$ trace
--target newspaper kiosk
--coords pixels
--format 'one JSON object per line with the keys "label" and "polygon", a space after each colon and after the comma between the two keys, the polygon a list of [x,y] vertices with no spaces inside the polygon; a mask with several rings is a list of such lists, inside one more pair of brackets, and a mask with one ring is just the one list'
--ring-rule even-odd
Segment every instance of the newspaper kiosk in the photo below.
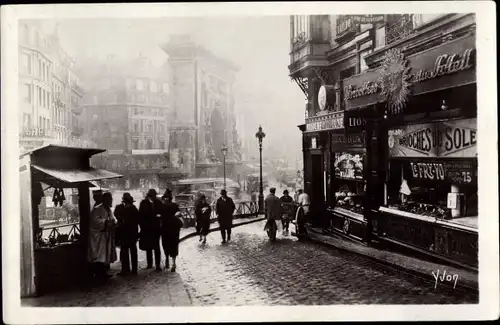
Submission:
{"label": "newspaper kiosk", "polygon": [[[88,230],[90,210],[89,188],[94,186],[91,181],[122,177],[121,175],[106,170],[91,168],[90,163],[90,156],[106,151],[102,149],[79,148],[55,145],[46,145],[20,155],[21,228],[21,297],[38,296],[54,291],[63,290],[79,283],[84,283],[88,275],[88,271],[86,258],[88,241]],[[73,189],[77,196],[76,202],[78,215],[77,222],[67,223],[53,227],[49,231],[40,226],[40,211],[39,207],[43,197],[47,195],[49,188],[52,195],[52,200],[55,205],[62,205],[68,199],[64,192]]]}

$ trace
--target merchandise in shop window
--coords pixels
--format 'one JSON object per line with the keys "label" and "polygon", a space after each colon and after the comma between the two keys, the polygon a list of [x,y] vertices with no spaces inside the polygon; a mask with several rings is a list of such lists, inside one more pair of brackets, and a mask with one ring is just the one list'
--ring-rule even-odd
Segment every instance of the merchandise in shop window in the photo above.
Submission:
{"label": "merchandise in shop window", "polygon": [[[477,217],[477,180],[466,182],[450,177],[435,177],[431,179],[427,178],[415,177],[412,165],[404,161],[391,161],[390,168],[390,176],[388,184],[388,208],[395,209],[423,216],[433,217],[437,219],[453,219],[471,217]],[[477,174],[472,172],[464,172],[466,175]],[[443,171],[443,176],[448,171]],[[428,177],[431,171],[427,171]]]}
{"label": "merchandise in shop window", "polygon": [[335,183],[337,188],[335,192],[335,196],[337,201],[336,207],[340,208],[359,214],[363,214],[363,198],[365,194],[365,191],[363,179],[363,156],[357,153],[337,152],[335,155],[334,167],[335,171]]}
{"label": "merchandise in shop window", "polygon": [[342,185],[339,189],[335,194],[337,201],[336,207],[342,208],[358,214],[363,214],[363,201],[364,193],[359,185],[364,185],[361,183],[357,183],[359,184],[354,184],[350,186],[346,184]]}

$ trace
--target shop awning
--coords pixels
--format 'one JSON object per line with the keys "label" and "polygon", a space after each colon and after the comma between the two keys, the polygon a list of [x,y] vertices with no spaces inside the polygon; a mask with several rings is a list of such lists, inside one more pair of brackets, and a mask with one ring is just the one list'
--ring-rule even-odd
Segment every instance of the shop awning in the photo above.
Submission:
{"label": "shop awning", "polygon": [[122,175],[116,173],[101,169],[90,168],[84,169],[55,169],[37,166],[38,165],[32,165],[33,168],[42,172],[58,180],[68,183],[76,183],[92,181],[104,179],[120,178]]}

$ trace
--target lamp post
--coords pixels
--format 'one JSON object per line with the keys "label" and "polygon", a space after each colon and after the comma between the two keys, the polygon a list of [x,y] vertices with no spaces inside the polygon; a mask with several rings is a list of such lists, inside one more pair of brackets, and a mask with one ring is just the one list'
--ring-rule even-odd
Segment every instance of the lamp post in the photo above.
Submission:
{"label": "lamp post", "polygon": [[228,150],[228,148],[223,144],[221,149],[223,156],[223,164],[224,182],[224,189],[226,189],[226,157]]}
{"label": "lamp post", "polygon": [[260,163],[260,178],[259,195],[258,199],[259,205],[259,214],[261,214],[265,211],[263,209],[264,199],[263,190],[262,169],[262,141],[265,136],[265,133],[261,130],[263,129],[260,125],[257,134],[256,132],[256,136],[258,139],[259,143]]}

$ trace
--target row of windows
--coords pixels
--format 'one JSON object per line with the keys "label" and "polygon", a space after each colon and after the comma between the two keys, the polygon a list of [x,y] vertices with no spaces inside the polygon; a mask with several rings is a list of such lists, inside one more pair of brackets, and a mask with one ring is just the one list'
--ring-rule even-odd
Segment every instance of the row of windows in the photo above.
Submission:
{"label": "row of windows", "polygon": [[[38,105],[44,108],[50,108],[51,96],[50,92],[49,92],[39,86],[32,87],[34,86],[30,84],[24,84],[21,89],[21,94],[22,98],[26,103],[30,104],[34,103],[33,97],[38,100]],[[37,94],[33,94],[33,89],[35,89]]]}
{"label": "row of windows", "polygon": [[133,113],[134,115],[151,116],[162,116],[164,115],[164,111],[161,109],[154,108],[134,107],[133,109]]}
{"label": "row of windows", "polygon": [[165,131],[165,127],[163,122],[161,121],[156,121],[141,120],[137,121],[133,121],[132,124],[132,128],[133,132],[141,132],[154,133],[158,133],[163,134]]}
{"label": "row of windows", "polygon": [[36,127],[47,131],[50,130],[50,119],[45,117],[40,116],[38,120],[38,125],[33,125],[36,123],[36,119],[32,120],[31,114],[25,113],[23,113],[23,125],[26,130]]}
{"label": "row of windows", "polygon": [[43,81],[48,82],[50,81],[50,64],[40,57],[36,57],[34,61],[34,70],[33,67],[33,55],[26,53],[22,53],[22,72],[32,75],[35,73],[35,76],[41,78]]}
{"label": "row of windows", "polygon": [[[153,141],[152,139],[148,139],[145,143],[144,145],[145,149],[149,150],[153,149]],[[139,148],[139,140],[137,139],[133,139],[132,142],[132,149],[135,150],[141,149],[143,148]],[[159,141],[158,148],[155,149],[167,149],[165,141]]]}
{"label": "row of windows", "polygon": [[126,83],[126,85],[127,89],[134,90],[142,91],[146,90],[155,93],[162,92],[160,93],[169,94],[170,92],[170,88],[168,83],[164,82],[160,84],[153,80],[149,80],[149,82],[142,79],[135,79],[127,78]]}

